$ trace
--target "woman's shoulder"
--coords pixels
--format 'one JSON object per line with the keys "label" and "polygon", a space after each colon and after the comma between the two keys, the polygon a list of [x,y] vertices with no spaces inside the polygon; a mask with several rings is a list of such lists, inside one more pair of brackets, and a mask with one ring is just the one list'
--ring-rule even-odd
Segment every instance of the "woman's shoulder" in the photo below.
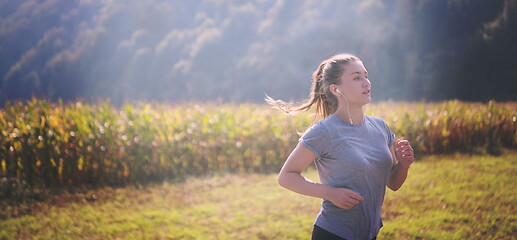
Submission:
{"label": "woman's shoulder", "polygon": [[322,133],[324,134],[328,132],[328,126],[330,120],[332,120],[328,117],[325,118],[320,120],[319,120],[306,129],[305,134],[309,133],[310,132],[316,132],[321,134]]}
{"label": "woman's shoulder", "polygon": [[363,115],[365,116],[365,118],[376,123],[381,124],[386,124],[386,123],[382,118],[369,115],[365,115],[367,114]]}

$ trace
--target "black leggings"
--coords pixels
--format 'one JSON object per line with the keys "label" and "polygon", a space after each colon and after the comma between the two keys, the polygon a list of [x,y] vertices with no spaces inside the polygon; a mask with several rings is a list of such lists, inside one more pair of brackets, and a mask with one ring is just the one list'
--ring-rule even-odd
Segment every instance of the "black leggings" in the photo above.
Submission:
{"label": "black leggings", "polygon": [[[329,232],[326,230],[316,225],[314,225],[314,228],[312,234],[312,240],[347,240],[334,234]],[[371,240],[376,240],[376,237],[375,237]]]}

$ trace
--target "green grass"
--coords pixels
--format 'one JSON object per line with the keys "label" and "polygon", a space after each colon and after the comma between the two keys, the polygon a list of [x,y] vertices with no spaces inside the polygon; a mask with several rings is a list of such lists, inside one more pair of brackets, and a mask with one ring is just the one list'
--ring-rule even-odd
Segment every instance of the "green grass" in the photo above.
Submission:
{"label": "green grass", "polygon": [[[183,183],[169,183],[113,189],[107,188],[74,195],[64,194],[32,206],[32,212],[18,217],[9,217],[0,222],[0,239],[220,239],[309,239],[314,219],[319,209],[320,200],[293,193],[278,186],[275,174],[266,175],[253,174],[249,175],[227,175],[188,179]],[[517,191],[514,185],[517,181],[517,152],[510,152],[497,157],[457,155],[427,157],[413,165],[405,185],[397,192],[388,191],[383,210],[384,225],[378,239],[512,239],[517,233]],[[315,181],[318,176],[313,168],[304,174]],[[94,193],[99,197],[97,201],[90,202],[85,199]]]}
{"label": "green grass", "polygon": [[504,155],[499,157],[483,156],[470,157],[462,155],[440,157],[436,156],[431,157],[422,162],[416,163],[407,182],[400,192],[388,192],[384,207],[385,225],[381,234],[389,239],[514,239],[517,235],[517,192],[515,184],[517,183],[517,155],[513,153]]}

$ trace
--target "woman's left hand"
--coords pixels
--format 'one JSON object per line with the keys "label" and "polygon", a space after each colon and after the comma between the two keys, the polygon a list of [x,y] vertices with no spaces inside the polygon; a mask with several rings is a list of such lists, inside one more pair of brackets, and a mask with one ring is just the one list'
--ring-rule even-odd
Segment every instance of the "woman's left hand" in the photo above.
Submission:
{"label": "woman's left hand", "polygon": [[408,140],[404,140],[398,139],[396,142],[396,147],[395,152],[398,163],[407,168],[414,162],[414,155],[413,150]]}

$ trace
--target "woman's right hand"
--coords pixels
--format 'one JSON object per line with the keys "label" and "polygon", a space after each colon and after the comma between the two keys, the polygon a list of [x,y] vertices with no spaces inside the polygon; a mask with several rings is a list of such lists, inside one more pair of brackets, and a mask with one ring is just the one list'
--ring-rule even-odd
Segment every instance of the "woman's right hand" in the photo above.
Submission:
{"label": "woman's right hand", "polygon": [[312,161],[317,158],[316,154],[306,147],[301,142],[297,146],[289,156],[281,170],[278,177],[278,181],[281,186],[298,193],[324,199],[330,201],[337,206],[347,210],[360,203],[360,201],[364,200],[360,194],[352,190],[344,188],[337,188],[314,182],[302,176],[301,174]]}
{"label": "woman's right hand", "polygon": [[335,205],[339,207],[347,210],[350,209],[364,199],[360,194],[352,190],[344,188],[332,188],[334,187],[330,188],[326,195],[328,196],[325,199],[330,201]]}

